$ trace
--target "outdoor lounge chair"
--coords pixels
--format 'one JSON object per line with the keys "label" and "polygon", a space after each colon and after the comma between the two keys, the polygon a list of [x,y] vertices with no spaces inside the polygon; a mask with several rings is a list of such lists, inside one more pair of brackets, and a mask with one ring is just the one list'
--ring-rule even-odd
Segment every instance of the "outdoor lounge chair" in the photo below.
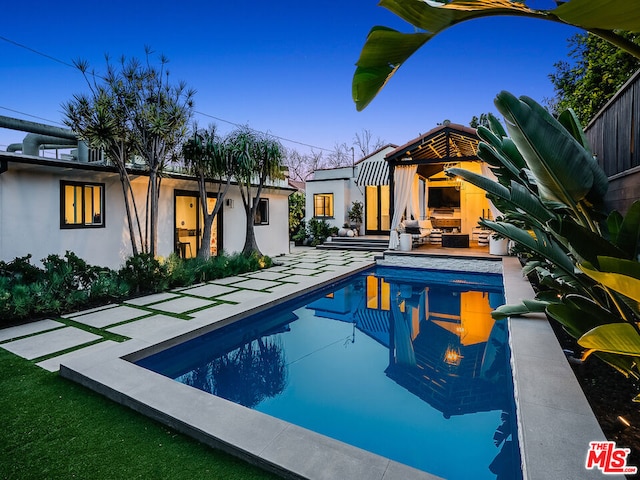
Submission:
{"label": "outdoor lounge chair", "polygon": [[414,246],[429,242],[430,236],[433,229],[432,225],[430,220],[406,220],[404,223],[404,229],[405,233],[412,235],[412,243]]}

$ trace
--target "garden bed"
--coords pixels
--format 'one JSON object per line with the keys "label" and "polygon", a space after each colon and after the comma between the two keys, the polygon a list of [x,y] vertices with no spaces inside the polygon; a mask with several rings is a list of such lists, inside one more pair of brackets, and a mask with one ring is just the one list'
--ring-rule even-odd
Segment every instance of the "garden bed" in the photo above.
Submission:
{"label": "garden bed", "polygon": [[[617,448],[630,448],[631,452],[627,459],[627,465],[640,467],[640,404],[631,401],[640,393],[640,382],[632,378],[627,378],[602,361],[593,354],[584,364],[576,364],[570,363],[578,381],[607,439],[616,442]],[[572,337],[568,334],[555,322],[551,321],[551,325],[563,349],[581,353],[582,349]],[[625,426],[624,419],[631,425]]]}

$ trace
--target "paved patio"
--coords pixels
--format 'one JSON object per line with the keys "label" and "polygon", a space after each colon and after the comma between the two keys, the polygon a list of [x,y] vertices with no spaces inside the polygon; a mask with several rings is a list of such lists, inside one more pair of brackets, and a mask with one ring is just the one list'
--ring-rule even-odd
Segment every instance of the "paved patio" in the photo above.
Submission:
{"label": "paved patio", "polygon": [[[329,479],[338,478],[391,480],[396,479],[435,479],[431,475],[215,397],[138,367],[129,361],[168,347],[240,318],[249,311],[258,311],[313,287],[332,282],[375,263],[374,253],[299,249],[290,254],[276,259],[280,264],[267,270],[235,276],[73,314],[0,330],[0,347],[19,355],[52,372],[58,371],[65,376],[216,448],[221,448],[249,461],[291,478]],[[584,469],[589,441],[605,441],[604,437],[545,317],[539,316],[509,319],[510,339],[520,441],[525,479],[600,479],[601,471]],[[521,275],[519,262],[513,257],[464,256],[456,252],[435,252],[433,256],[392,254],[386,256],[383,262],[416,267],[462,270],[480,265],[488,272],[502,271],[507,304],[533,297],[532,287]]]}
{"label": "paved patio", "polygon": [[231,315],[297,292],[301,289],[314,285],[371,265],[375,256],[369,252],[324,252],[309,248],[299,248],[294,253],[275,259],[278,265],[270,269],[233,276],[189,287],[127,300],[119,304],[114,304],[27,324],[0,330],[0,347],[26,359],[31,360],[37,365],[53,372],[58,371],[61,362],[100,351],[119,343],[125,343],[133,339],[149,342],[159,342],[199,329]]}

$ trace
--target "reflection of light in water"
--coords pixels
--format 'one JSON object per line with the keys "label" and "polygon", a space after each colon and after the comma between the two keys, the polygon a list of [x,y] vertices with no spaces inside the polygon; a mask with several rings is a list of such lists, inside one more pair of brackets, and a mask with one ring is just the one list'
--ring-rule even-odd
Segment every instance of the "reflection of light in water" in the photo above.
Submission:
{"label": "reflection of light in water", "polygon": [[461,362],[462,356],[460,353],[459,349],[449,345],[445,351],[444,360],[447,364],[454,366],[458,366]]}

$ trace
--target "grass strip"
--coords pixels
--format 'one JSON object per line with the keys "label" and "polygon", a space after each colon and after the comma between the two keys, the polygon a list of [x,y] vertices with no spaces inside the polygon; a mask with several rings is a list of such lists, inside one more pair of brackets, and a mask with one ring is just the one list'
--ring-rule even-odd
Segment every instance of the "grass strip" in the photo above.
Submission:
{"label": "grass strip", "polygon": [[124,479],[228,479],[257,480],[278,478],[273,475],[222,452],[216,451],[74,383],[36,367],[30,362],[0,349],[0,409],[3,427],[0,431],[0,478],[12,479],[59,478]]}

